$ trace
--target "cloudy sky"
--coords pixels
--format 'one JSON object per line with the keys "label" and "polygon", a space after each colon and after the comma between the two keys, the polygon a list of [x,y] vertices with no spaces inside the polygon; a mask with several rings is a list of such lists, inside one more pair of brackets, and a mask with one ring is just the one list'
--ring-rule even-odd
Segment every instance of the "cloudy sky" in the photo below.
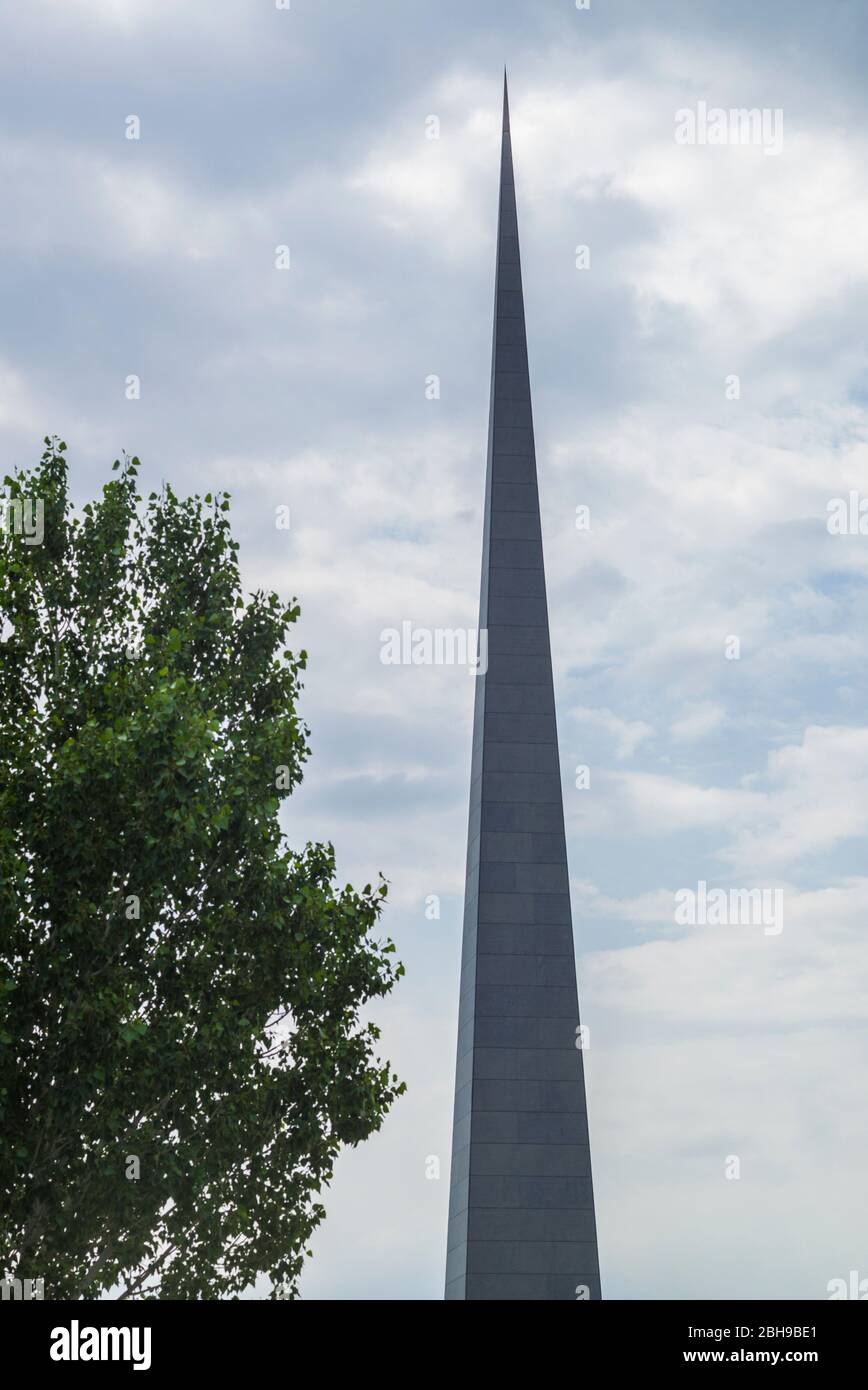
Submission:
{"label": "cloudy sky", "polygon": [[[230,488],[246,583],[298,595],[310,665],[303,704],[314,756],[284,819],[291,840],[333,839],[343,878],[362,884],[382,870],[393,883],[386,921],[408,973],[380,1014],[386,1053],[410,1088],[377,1137],[341,1159],[302,1291],[311,1299],[442,1297],[473,685],[462,668],[383,666],[380,632],[401,625],[472,628],[477,620],[503,63],[508,65],[580,990],[591,1046],[586,1063],[604,1295],[624,1298],[825,1297],[829,1279],[868,1274],[868,937],[868,536],[829,534],[828,501],[868,492],[866,8],[861,0],[595,0],[583,11],[571,0],[293,0],[288,10],[264,0],[33,0],[5,11],[0,38],[0,435],[3,469],[35,462],[46,432],[67,439],[76,498],[91,496],[122,449],[140,454],[145,481],[187,491]],[[676,925],[673,895],[703,880],[713,887],[783,889],[784,927]],[[783,112],[783,146],[678,144],[675,112],[700,104]],[[574,789],[578,764],[591,767],[591,788]],[[590,507],[591,529],[576,530],[576,507]],[[430,894],[440,895],[440,920],[424,915]],[[291,530],[274,525],[280,506],[291,507]]]}

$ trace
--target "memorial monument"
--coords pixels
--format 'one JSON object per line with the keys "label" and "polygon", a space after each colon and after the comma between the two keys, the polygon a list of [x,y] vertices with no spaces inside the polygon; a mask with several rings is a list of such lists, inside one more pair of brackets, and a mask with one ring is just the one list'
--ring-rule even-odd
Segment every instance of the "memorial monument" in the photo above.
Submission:
{"label": "memorial monument", "polygon": [[463,1300],[571,1300],[601,1297],[554,697],[507,92],[505,74],[492,367],[479,627],[488,632],[488,666],[476,681],[445,1298]]}

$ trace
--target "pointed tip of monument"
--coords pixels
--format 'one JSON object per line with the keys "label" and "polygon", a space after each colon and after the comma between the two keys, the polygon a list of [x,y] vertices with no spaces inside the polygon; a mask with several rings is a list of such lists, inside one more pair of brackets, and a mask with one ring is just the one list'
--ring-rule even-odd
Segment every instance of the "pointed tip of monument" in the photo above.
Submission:
{"label": "pointed tip of monument", "polygon": [[509,133],[510,128],[507,71],[506,66],[504,66],[503,112],[503,133]]}

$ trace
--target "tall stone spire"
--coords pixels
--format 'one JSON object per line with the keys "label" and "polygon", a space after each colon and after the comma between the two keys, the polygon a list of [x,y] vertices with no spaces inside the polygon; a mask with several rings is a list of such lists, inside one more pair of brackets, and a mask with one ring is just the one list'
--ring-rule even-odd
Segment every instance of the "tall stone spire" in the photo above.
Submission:
{"label": "tall stone spire", "polygon": [[484,1300],[600,1298],[600,1289],[582,1053],[577,1046],[579,1018],[526,339],[507,90],[505,73],[492,370],[479,627],[488,632],[488,671],[476,679],[446,1286],[446,1299]]}

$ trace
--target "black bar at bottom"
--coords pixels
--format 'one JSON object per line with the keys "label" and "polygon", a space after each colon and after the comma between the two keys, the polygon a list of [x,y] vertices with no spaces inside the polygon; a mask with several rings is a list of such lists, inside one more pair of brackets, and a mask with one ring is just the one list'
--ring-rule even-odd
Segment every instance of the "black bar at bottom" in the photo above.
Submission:
{"label": "black bar at bottom", "polygon": [[[4,1302],[0,1305],[0,1332],[6,1365],[65,1377],[134,1374],[162,1377],[190,1371],[269,1378],[281,1366],[289,1375],[322,1358],[322,1369],[345,1365],[351,1373],[389,1371],[404,1380],[415,1373],[404,1344],[410,1329],[424,1339],[415,1351],[428,1378],[442,1354],[445,1368],[454,1353],[454,1337],[485,1332],[486,1370],[501,1360],[513,1376],[528,1356],[540,1372],[536,1327],[564,1334],[562,1351],[567,1362],[580,1350],[580,1364],[613,1371],[689,1372],[707,1367],[806,1366],[827,1374],[860,1362],[868,1326],[867,1310],[848,1302],[579,1302],[567,1308],[538,1303],[473,1305],[404,1302],[395,1314],[384,1304],[237,1301],[216,1303]],[[328,1318],[327,1341],[319,1337],[322,1316]]]}

